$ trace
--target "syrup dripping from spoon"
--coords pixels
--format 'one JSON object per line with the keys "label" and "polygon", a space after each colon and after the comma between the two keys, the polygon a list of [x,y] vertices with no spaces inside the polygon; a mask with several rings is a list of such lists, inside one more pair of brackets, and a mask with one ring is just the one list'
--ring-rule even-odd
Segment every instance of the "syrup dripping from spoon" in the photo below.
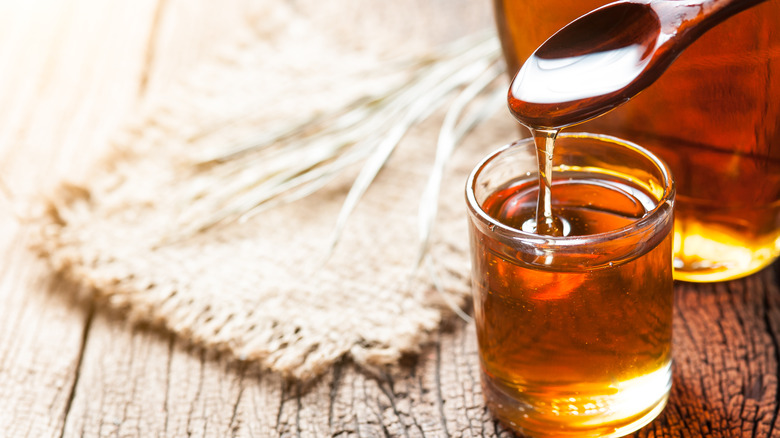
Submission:
{"label": "syrup dripping from spoon", "polygon": [[539,169],[540,188],[534,227],[527,229],[542,235],[562,236],[561,219],[555,218],[551,209],[552,162],[555,137],[562,128],[578,124],[599,116],[621,105],[655,82],[682,52],[709,29],[730,17],[766,0],[626,0],[609,4],[580,17],[550,37],[529,57],[511,83],[508,98],[510,111],[517,120],[531,130],[536,144]]}

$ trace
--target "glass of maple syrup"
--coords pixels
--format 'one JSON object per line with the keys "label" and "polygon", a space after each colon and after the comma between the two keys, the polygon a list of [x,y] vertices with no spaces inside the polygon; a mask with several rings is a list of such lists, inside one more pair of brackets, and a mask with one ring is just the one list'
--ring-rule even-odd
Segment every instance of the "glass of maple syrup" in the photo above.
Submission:
{"label": "glass of maple syrup", "polygon": [[552,167],[550,210],[558,231],[553,236],[535,233],[541,174],[533,139],[521,140],[498,150],[479,163],[468,178],[466,192],[470,224],[474,308],[485,401],[496,417],[516,431],[530,437],[572,436],[583,437],[622,436],[644,426],[665,407],[671,385],[671,357],[673,282],[672,264],[674,183],[668,165],[647,150],[632,143],[602,134],[562,133],[556,138]]}

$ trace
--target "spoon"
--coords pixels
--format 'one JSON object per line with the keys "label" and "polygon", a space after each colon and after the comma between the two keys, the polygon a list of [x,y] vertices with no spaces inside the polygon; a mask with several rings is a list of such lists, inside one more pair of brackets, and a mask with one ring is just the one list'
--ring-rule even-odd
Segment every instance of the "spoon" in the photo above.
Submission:
{"label": "spoon", "polygon": [[560,30],[547,40],[528,58],[511,83],[508,98],[510,111],[524,125],[532,129],[558,129],[590,120],[619,106],[652,84],[665,71],[681,52],[709,29],[735,14],[767,0],[637,0],[615,2],[597,9],[577,19]]}

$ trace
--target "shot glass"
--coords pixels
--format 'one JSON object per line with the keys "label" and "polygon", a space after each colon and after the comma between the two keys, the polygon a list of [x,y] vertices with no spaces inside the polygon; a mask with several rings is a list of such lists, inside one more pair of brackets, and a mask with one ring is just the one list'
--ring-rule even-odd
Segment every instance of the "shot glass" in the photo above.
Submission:
{"label": "shot glass", "polygon": [[506,425],[528,437],[619,437],[645,426],[664,409],[671,387],[671,360],[673,281],[672,255],[674,184],[667,164],[642,147],[610,136],[582,133],[562,133],[555,142],[552,191],[552,213],[563,225],[564,237],[542,236],[524,230],[533,230],[539,188],[535,146],[531,138],[507,145],[483,159],[469,175],[466,190],[470,227],[474,308],[484,397],[492,413]]}

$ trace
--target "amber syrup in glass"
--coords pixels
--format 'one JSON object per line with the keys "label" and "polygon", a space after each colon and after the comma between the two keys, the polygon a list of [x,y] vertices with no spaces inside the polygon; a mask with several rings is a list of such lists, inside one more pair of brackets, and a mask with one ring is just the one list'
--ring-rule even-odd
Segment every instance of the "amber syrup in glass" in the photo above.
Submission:
{"label": "amber syrup in glass", "polygon": [[[531,437],[574,436],[580,437],[621,436],[647,423],[663,409],[671,382],[672,282],[670,261],[672,240],[671,221],[665,229],[656,230],[660,238],[651,243],[645,236],[634,236],[629,244],[644,248],[635,258],[615,260],[598,268],[564,269],[557,266],[555,255],[540,253],[537,259],[530,260],[506,242],[484,237],[474,239],[475,314],[486,402],[495,416],[517,431]],[[551,179],[551,211],[563,233],[570,237],[595,235],[628,227],[647,214],[658,200],[626,179],[566,172]],[[519,230],[536,220],[540,186],[537,180],[530,178],[513,182],[493,192],[482,204],[483,211],[502,224]]]}

